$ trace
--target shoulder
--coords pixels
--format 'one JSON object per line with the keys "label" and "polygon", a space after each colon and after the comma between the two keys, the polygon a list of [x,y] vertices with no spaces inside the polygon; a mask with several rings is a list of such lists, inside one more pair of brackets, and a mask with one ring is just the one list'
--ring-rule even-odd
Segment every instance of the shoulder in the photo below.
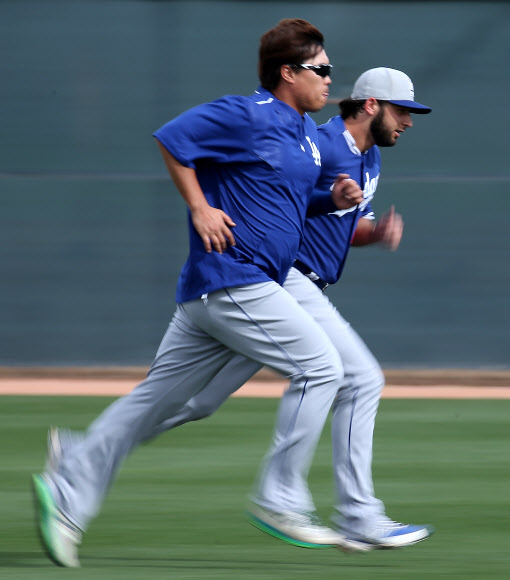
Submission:
{"label": "shoulder", "polygon": [[191,126],[197,131],[224,131],[235,130],[236,132],[248,130],[251,124],[248,101],[247,97],[235,95],[227,95],[212,101],[198,105],[190,109],[178,118],[180,125],[185,127],[187,131]]}
{"label": "shoulder", "polygon": [[320,135],[325,136],[332,136],[341,135],[345,129],[345,125],[340,115],[338,115],[331,118],[325,123],[318,126],[318,131]]}
{"label": "shoulder", "polygon": [[341,118],[338,116],[332,118],[327,122],[317,127],[319,141],[322,146],[327,148],[340,141],[346,142],[343,136],[345,126]]}
{"label": "shoulder", "polygon": [[216,113],[230,117],[233,119],[236,114],[242,113],[247,111],[250,105],[249,97],[238,95],[226,95],[210,102],[198,106],[197,109],[203,108],[203,109],[212,111]]}
{"label": "shoulder", "polygon": [[267,90],[260,88],[249,96],[233,95],[228,95],[220,98],[210,103],[212,108],[231,119],[234,124],[252,124],[254,128],[258,127],[260,123],[266,124],[275,122],[279,116],[278,114],[280,102]]}
{"label": "shoulder", "polygon": [[268,108],[272,108],[277,102],[277,100],[271,92],[266,89],[260,87],[252,93],[247,99],[251,102],[259,107]]}
{"label": "shoulder", "polygon": [[270,123],[277,124],[280,122],[287,122],[286,115],[286,106],[271,93],[265,89],[259,87],[254,93],[247,98],[247,105],[250,114],[256,127],[260,123]]}
{"label": "shoulder", "polygon": [[348,154],[345,138],[343,134],[345,126],[341,118],[338,116],[332,118],[326,123],[321,125],[317,128],[319,145],[322,157],[326,160],[337,157],[340,151],[344,157]]}
{"label": "shoulder", "polygon": [[318,134],[318,129],[317,125],[313,119],[306,113],[305,112],[304,119],[305,123],[305,127],[308,132],[313,134],[316,135]]}

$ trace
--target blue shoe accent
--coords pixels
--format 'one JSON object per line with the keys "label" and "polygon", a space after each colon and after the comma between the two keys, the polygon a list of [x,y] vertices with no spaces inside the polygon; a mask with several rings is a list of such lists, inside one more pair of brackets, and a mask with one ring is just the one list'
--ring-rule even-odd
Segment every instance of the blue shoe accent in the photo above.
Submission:
{"label": "blue shoe accent", "polygon": [[389,521],[381,522],[380,526],[371,536],[346,535],[349,539],[369,545],[374,549],[391,549],[404,547],[415,544],[426,539],[432,535],[435,531],[433,527],[428,525],[423,525],[403,524]]}

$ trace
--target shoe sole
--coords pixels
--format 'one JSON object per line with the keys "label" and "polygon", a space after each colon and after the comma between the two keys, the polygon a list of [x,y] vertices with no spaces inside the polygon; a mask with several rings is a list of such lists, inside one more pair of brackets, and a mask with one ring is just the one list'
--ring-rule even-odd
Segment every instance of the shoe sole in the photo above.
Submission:
{"label": "shoe sole", "polygon": [[49,506],[55,504],[42,475],[32,475],[32,489],[34,502],[35,512],[36,527],[41,546],[48,557],[53,563],[64,568],[64,565],[57,559],[52,550],[51,545],[51,536],[48,523],[51,513],[51,509]]}
{"label": "shoe sole", "polygon": [[414,540],[401,545],[397,544],[384,544],[381,549],[392,549],[403,548],[408,546],[412,546],[427,539],[434,533],[434,529],[430,527],[427,527],[427,534]]}
{"label": "shoe sole", "polygon": [[335,545],[335,547],[344,552],[349,554],[354,553],[365,553],[373,550],[378,548],[372,544],[361,542],[347,538],[346,537],[344,543]]}
{"label": "shoe sole", "polygon": [[312,549],[318,549],[335,548],[339,546],[332,544],[317,544],[300,541],[288,536],[277,529],[271,526],[256,516],[248,512],[247,515],[249,523],[260,530],[270,535],[287,543],[298,547]]}

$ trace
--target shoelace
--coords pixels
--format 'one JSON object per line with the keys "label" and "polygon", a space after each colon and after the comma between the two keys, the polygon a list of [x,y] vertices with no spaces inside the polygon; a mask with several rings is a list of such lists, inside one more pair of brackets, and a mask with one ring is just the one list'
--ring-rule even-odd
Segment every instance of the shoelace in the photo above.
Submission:
{"label": "shoelace", "polygon": [[406,524],[390,520],[387,520],[380,522],[381,526],[387,528],[393,529],[397,529],[403,527],[405,527]]}

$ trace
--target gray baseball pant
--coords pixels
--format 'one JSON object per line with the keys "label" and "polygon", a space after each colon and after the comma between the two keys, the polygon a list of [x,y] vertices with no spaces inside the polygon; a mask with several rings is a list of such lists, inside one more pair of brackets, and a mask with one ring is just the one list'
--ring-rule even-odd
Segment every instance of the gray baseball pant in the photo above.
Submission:
{"label": "gray baseball pant", "polygon": [[[241,354],[290,378],[285,407],[280,413],[278,446],[272,450],[272,465],[289,465],[300,460],[297,454],[301,437],[310,437],[310,425],[316,435],[310,445],[315,446],[334,399],[343,384],[343,368],[339,355],[325,332],[288,292],[273,281],[218,291],[179,305],[147,376],[131,393],[116,400],[92,423],[83,439],[64,452],[57,471],[49,476],[59,506],[72,522],[84,531],[99,511],[104,498],[124,458],[141,442],[149,438],[156,428],[167,419],[176,415],[188,401],[208,384],[237,354]],[[277,481],[285,488],[293,489],[292,481],[284,482],[292,470],[283,469]],[[283,492],[281,505],[273,506],[281,510],[288,507]]]}
{"label": "gray baseball pant", "polygon": [[[343,384],[334,401],[331,426],[332,433],[333,463],[337,494],[334,519],[337,526],[349,533],[366,533],[384,517],[384,507],[381,501],[375,498],[372,480],[372,445],[375,420],[384,381],[384,376],[377,361],[359,336],[343,318],[325,295],[304,275],[292,268],[283,286],[326,332],[336,348],[342,361],[345,376]],[[301,435],[291,461],[280,447],[285,447],[286,430],[295,407],[292,393],[286,392],[282,398],[273,443],[268,455],[253,500],[272,511],[284,508],[296,511],[311,511],[315,509],[307,483],[308,471],[322,427],[321,421],[311,421],[304,425],[307,432]],[[195,396],[175,415],[156,427],[151,437],[182,424],[209,416],[234,392],[248,380],[261,368],[260,364],[237,354],[200,393]]]}

